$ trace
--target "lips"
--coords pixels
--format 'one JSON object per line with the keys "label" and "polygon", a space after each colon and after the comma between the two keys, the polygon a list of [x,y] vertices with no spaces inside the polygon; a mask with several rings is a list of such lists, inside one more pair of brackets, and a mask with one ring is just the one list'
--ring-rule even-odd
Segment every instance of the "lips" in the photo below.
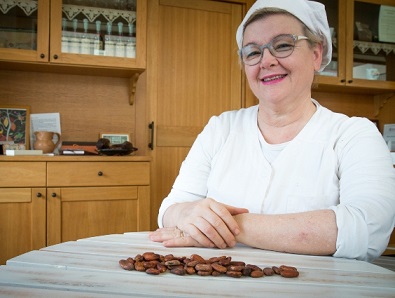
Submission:
{"label": "lips", "polygon": [[282,79],[287,75],[273,75],[275,76],[266,77],[261,80],[263,82],[269,82],[281,79]]}

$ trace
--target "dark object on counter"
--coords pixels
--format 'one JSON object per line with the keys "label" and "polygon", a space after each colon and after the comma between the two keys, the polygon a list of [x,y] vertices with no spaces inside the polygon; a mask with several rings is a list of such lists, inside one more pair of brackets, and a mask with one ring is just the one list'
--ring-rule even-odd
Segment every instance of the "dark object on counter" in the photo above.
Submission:
{"label": "dark object on counter", "polygon": [[99,150],[105,149],[109,149],[111,145],[110,140],[105,138],[101,138],[97,141],[96,148]]}
{"label": "dark object on counter", "polygon": [[109,140],[105,138],[100,138],[97,143],[96,146],[98,152],[102,155],[107,155],[111,156],[118,155],[128,155],[132,153],[133,152],[138,150],[138,148],[133,147],[133,144],[127,141],[121,144],[111,144]]}

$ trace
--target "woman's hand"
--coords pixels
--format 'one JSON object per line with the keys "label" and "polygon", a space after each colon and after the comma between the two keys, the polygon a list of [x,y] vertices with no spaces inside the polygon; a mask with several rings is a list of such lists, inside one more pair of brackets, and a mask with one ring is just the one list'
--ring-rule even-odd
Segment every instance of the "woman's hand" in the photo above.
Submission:
{"label": "woman's hand", "polygon": [[223,204],[209,198],[187,203],[179,203],[169,207],[164,216],[163,221],[165,228],[159,229],[150,234],[150,239],[157,242],[161,242],[166,246],[187,246],[210,247],[219,247],[217,248],[233,247],[236,243],[235,236],[240,233],[240,229],[233,216],[239,214],[249,212],[244,208],[239,208]]}

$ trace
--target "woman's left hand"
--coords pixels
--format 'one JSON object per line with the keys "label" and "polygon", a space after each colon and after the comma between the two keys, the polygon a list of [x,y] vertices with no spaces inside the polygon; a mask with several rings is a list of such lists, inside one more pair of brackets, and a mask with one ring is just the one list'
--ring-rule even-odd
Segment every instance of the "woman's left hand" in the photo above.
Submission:
{"label": "woman's left hand", "polygon": [[159,228],[155,231],[149,233],[149,237],[151,241],[158,242],[162,242],[163,245],[167,247],[203,247],[199,243],[186,233],[176,227],[167,227],[163,228]]}

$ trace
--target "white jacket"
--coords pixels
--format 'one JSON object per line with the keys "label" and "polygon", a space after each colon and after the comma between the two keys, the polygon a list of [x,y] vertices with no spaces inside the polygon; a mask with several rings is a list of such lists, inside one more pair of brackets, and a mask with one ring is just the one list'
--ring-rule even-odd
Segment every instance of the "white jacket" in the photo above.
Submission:
{"label": "white jacket", "polygon": [[395,175],[390,154],[382,136],[373,123],[364,118],[350,117],[330,111],[313,100],[317,107],[317,111],[299,134],[288,144],[271,164],[265,159],[260,145],[257,121],[258,106],[227,112],[212,118],[197,138],[181,167],[180,172],[169,195],[162,203],[158,217],[158,224],[162,228],[162,218],[165,211],[171,204],[209,197],[229,205],[247,208],[250,213],[273,214],[289,213],[331,208],[336,214],[338,233],[335,256],[365,260],[372,260],[380,255],[385,250],[395,223]]}

